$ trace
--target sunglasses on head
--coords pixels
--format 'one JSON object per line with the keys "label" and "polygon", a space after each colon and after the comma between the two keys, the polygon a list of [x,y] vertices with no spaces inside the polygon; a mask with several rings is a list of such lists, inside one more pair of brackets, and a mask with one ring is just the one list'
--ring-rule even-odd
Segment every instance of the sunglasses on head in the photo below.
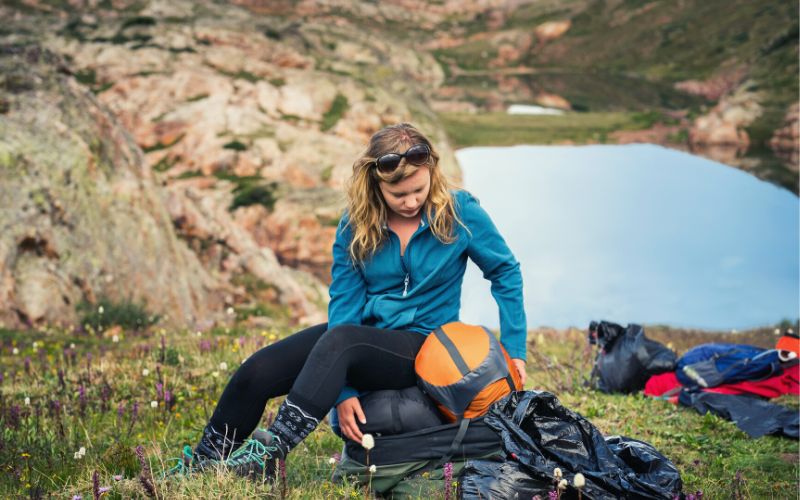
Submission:
{"label": "sunglasses on head", "polygon": [[397,153],[390,153],[382,155],[373,162],[378,171],[385,174],[393,172],[399,165],[404,157],[408,163],[417,166],[427,163],[430,158],[431,152],[429,148],[426,144],[417,144],[410,147],[406,152],[401,154]]}

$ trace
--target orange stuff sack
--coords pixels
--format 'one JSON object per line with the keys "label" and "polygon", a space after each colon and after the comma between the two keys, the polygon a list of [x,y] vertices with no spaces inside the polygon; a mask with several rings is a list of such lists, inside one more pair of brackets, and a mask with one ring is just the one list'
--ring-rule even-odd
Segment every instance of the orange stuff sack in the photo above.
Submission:
{"label": "orange stuff sack", "polygon": [[492,404],[511,392],[522,389],[522,384],[508,354],[493,334],[484,327],[452,322],[434,330],[423,344],[415,359],[415,368],[420,388],[434,400],[442,413],[450,421],[476,418],[486,413]]}

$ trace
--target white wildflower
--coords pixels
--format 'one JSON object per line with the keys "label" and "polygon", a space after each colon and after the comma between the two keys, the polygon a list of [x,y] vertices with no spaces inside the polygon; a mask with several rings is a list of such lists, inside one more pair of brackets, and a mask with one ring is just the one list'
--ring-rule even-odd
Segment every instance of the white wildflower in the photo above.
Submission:
{"label": "white wildflower", "polygon": [[215,371],[210,374],[214,377],[218,377],[219,376],[219,372],[217,371]]}
{"label": "white wildflower", "polygon": [[75,349],[76,347],[75,343],[70,343],[70,349]]}
{"label": "white wildflower", "polygon": [[562,479],[558,484],[558,489],[564,491],[562,490],[566,490],[568,486],[568,483],[566,479]]}
{"label": "white wildflower", "polygon": [[555,479],[559,480],[563,477],[562,470],[558,467],[554,469],[553,474]]}
{"label": "white wildflower", "polygon": [[361,443],[362,447],[366,449],[367,450],[371,450],[374,446],[375,445],[373,436],[372,435],[367,433],[368,434],[363,434]]}
{"label": "white wildflower", "polygon": [[375,465],[370,465],[369,470],[369,471],[371,474],[375,473],[377,469]]}
{"label": "white wildflower", "polygon": [[158,406],[158,402],[154,400],[150,402],[151,409],[152,408],[157,408]]}
{"label": "white wildflower", "polygon": [[119,340],[119,336],[115,334],[114,336],[113,334],[112,341],[114,343],[118,343],[120,339]]}
{"label": "white wildflower", "polygon": [[573,483],[574,487],[579,489],[585,486],[585,478],[583,474],[581,473],[577,473],[574,477]]}
{"label": "white wildflower", "polygon": [[98,312],[99,314],[103,314],[104,312],[104,308],[101,304],[98,308]]}
{"label": "white wildflower", "polygon": [[80,447],[80,449],[76,452],[73,455],[76,460],[80,459],[84,457],[86,453],[86,448],[84,447]]}
{"label": "white wildflower", "polygon": [[197,331],[196,334],[197,337],[201,337],[202,336],[202,332],[201,331]]}
{"label": "white wildflower", "polygon": [[19,354],[19,349],[16,347],[14,347],[12,351],[13,354],[15,355]]}
{"label": "white wildflower", "polygon": [[219,365],[219,369],[223,371],[227,370],[228,368],[228,367],[227,363],[223,361]]}
{"label": "white wildflower", "polygon": [[24,399],[24,405],[26,406],[30,406],[30,397],[27,397],[27,395]]}
{"label": "white wildflower", "polygon": [[149,369],[145,368],[142,371],[142,376],[148,376],[150,373]]}
{"label": "white wildflower", "polygon": [[235,313],[235,311],[233,307],[229,307],[226,309],[226,313],[230,316],[233,316]]}
{"label": "white wildflower", "polygon": [[336,459],[334,457],[330,457],[328,461],[329,464],[332,465],[336,464]]}

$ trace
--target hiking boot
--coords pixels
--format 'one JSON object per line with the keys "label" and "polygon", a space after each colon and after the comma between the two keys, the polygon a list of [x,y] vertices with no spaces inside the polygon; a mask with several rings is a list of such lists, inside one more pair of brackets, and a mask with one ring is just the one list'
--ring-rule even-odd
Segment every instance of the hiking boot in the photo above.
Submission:
{"label": "hiking boot", "polygon": [[164,472],[162,477],[187,476],[195,472],[200,472],[208,468],[214,467],[221,462],[218,460],[195,454],[190,446],[185,445],[182,451],[182,457],[167,459],[171,462],[175,460],[176,464]]}
{"label": "hiking boot", "polygon": [[275,437],[266,430],[257,430],[246,442],[225,461],[226,466],[240,476],[259,481],[265,482],[274,479],[276,474],[277,463],[282,457],[279,447],[274,444]]}

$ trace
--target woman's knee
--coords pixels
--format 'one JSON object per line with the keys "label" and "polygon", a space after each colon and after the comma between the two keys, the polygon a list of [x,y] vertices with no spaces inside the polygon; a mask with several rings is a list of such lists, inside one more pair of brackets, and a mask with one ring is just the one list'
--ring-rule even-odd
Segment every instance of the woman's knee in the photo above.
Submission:
{"label": "woman's knee", "polygon": [[330,329],[322,335],[314,349],[322,349],[326,352],[330,353],[331,351],[340,352],[353,343],[358,332],[359,325],[345,324],[341,324]]}

